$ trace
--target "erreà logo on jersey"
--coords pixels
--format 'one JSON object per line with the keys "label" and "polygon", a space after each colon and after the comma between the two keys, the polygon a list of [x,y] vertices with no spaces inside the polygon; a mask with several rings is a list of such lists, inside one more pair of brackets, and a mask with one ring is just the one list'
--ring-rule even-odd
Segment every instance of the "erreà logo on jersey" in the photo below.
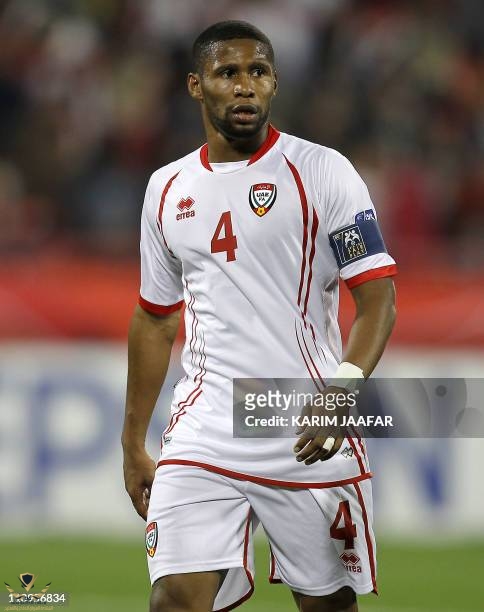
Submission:
{"label": "erre\u00e0 logo on jersey", "polygon": [[191,209],[194,204],[194,200],[190,196],[187,198],[183,198],[178,202],[177,207],[180,212],[176,216],[176,221],[183,219],[189,218],[195,216],[195,211]]}
{"label": "erre\u00e0 logo on jersey", "polygon": [[269,183],[259,183],[251,186],[249,194],[249,203],[254,213],[260,217],[264,216],[272,207],[275,202],[277,194],[277,188],[275,184]]}

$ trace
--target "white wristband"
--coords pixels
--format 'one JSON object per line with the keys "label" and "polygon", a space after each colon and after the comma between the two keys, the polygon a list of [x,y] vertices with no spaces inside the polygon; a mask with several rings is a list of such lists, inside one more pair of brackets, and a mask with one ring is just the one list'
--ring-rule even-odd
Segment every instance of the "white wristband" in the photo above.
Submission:
{"label": "white wristband", "polygon": [[364,380],[363,370],[357,366],[349,362],[341,362],[329,384],[331,386],[335,386],[344,388],[350,391],[354,391],[355,390],[359,380]]}

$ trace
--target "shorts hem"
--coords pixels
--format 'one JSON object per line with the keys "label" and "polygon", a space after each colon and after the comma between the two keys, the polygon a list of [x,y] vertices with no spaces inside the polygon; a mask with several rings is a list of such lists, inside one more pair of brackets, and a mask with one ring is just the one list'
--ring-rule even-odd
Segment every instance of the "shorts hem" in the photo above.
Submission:
{"label": "shorts hem", "polygon": [[341,588],[345,586],[352,588],[357,595],[367,594],[375,591],[373,583],[367,583],[364,585],[356,585],[346,580],[341,580],[324,587],[305,588],[301,588],[286,581],[281,579],[278,579],[292,590],[302,594],[302,595],[315,596],[323,596],[332,594]]}
{"label": "shorts hem", "polygon": [[239,567],[245,569],[243,564],[240,559],[233,560],[225,560],[209,562],[205,562],[197,564],[188,564],[172,565],[161,568],[159,568],[150,575],[150,581],[152,586],[159,578],[169,575],[211,571],[230,569]]}
{"label": "shorts hem", "polygon": [[255,589],[254,585],[254,581],[251,573],[244,566],[249,584],[249,589],[244,595],[234,602],[231,603],[227,606],[223,608],[215,610],[214,612],[228,612],[236,608],[246,601],[251,598],[253,594]]}

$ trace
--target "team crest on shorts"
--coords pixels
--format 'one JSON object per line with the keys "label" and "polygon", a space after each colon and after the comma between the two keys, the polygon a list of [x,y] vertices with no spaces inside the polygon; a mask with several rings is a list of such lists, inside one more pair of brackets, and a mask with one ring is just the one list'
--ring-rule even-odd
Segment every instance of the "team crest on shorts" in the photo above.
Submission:
{"label": "team crest on shorts", "polygon": [[254,213],[260,217],[264,216],[272,207],[275,202],[277,194],[277,188],[275,184],[269,183],[259,183],[251,186],[249,194],[249,203]]}
{"label": "team crest on shorts", "polygon": [[158,528],[156,522],[151,522],[146,528],[146,547],[147,553],[150,557],[154,557],[156,551],[158,539]]}

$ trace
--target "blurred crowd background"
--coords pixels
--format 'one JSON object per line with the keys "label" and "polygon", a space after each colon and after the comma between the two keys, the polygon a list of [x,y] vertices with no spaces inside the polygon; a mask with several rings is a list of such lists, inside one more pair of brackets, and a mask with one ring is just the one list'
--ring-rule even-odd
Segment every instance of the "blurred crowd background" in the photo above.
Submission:
{"label": "blurred crowd background", "polygon": [[370,187],[391,251],[402,266],[419,266],[423,260],[475,270],[484,264],[484,3],[480,0],[361,1],[337,0],[54,0],[2,0],[0,8],[0,257],[85,255],[135,261],[138,256],[139,216],[147,179],[155,169],[201,145],[204,140],[198,108],[186,94],[185,77],[190,68],[190,50],[194,37],[211,22],[228,18],[245,19],[259,26],[274,42],[281,89],[272,109],[275,127],[339,150],[351,159]]}

